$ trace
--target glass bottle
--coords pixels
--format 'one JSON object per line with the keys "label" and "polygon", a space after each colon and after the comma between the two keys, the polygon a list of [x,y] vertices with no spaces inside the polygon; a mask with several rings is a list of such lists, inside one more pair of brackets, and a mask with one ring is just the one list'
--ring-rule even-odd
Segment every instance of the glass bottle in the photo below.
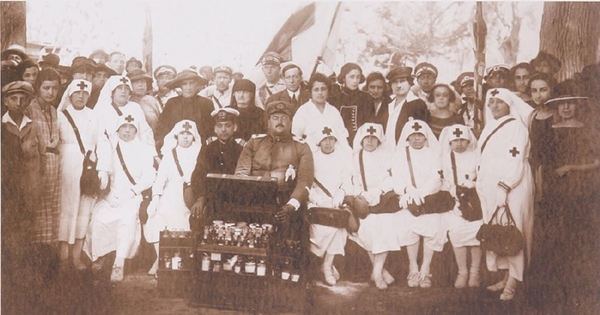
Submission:
{"label": "glass bottle", "polygon": [[176,270],[180,268],[181,258],[179,251],[178,253],[177,251],[171,259],[171,269]]}
{"label": "glass bottle", "polygon": [[210,271],[210,267],[211,261],[209,256],[208,253],[204,252],[203,255],[201,265],[201,270],[204,271]]}
{"label": "glass bottle", "polygon": [[266,263],[264,259],[260,259],[258,264],[256,266],[256,272],[257,276],[265,276],[266,274]]}
{"label": "glass bottle", "polygon": [[289,280],[291,273],[291,268],[289,259],[286,258],[284,264],[284,265],[282,268],[281,275],[281,279],[286,281]]}

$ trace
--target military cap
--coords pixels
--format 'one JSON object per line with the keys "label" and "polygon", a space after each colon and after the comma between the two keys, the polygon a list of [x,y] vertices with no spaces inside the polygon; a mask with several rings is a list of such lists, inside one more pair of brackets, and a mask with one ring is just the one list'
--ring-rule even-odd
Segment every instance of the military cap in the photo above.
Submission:
{"label": "military cap", "polygon": [[9,55],[17,55],[23,60],[27,59],[28,57],[23,46],[16,44],[14,44],[9,46],[6,50],[2,52],[1,57],[2,61],[7,59]]}
{"label": "military cap", "polygon": [[3,87],[2,88],[2,93],[6,95],[9,95],[15,93],[24,93],[28,95],[32,95],[34,91],[33,88],[31,84],[25,81],[14,81],[12,82],[7,84]]}
{"label": "military cap", "polygon": [[264,67],[264,65],[269,65],[280,66],[280,65],[282,61],[282,57],[278,54],[274,52],[267,52],[261,59],[261,63]]}
{"label": "military cap", "polygon": [[287,115],[291,118],[293,116],[290,103],[282,101],[274,101],[272,102],[267,104],[266,111],[268,116],[269,116],[276,113],[282,113]]}
{"label": "military cap", "polygon": [[503,64],[499,64],[487,68],[486,71],[486,75],[484,76],[488,77],[494,73],[497,72],[501,72],[510,73],[510,67],[507,65]]}
{"label": "military cap", "polygon": [[415,68],[415,77],[417,77],[417,78],[422,74],[426,73],[430,73],[437,77],[438,75],[438,70],[435,66],[430,63],[424,62],[417,64]]}
{"label": "military cap", "polygon": [[231,67],[220,65],[222,66],[218,66],[213,69],[213,73],[215,74],[221,72],[219,73],[224,73],[232,77],[233,71]]}
{"label": "military cap", "polygon": [[177,75],[177,71],[173,66],[167,65],[162,65],[158,67],[157,67],[154,72],[153,74],[155,79],[160,75],[164,73],[172,73],[173,75]]}
{"label": "military cap", "polygon": [[386,75],[386,79],[388,79],[388,81],[392,81],[399,78],[406,78],[407,80],[411,80],[413,79],[412,74],[412,70],[414,70],[410,67],[398,67],[393,69]]}
{"label": "military cap", "polygon": [[235,122],[236,117],[239,116],[239,111],[233,108],[227,107],[223,107],[225,108],[220,108],[216,109],[211,112],[211,115],[215,121],[216,122],[221,122],[228,121]]}

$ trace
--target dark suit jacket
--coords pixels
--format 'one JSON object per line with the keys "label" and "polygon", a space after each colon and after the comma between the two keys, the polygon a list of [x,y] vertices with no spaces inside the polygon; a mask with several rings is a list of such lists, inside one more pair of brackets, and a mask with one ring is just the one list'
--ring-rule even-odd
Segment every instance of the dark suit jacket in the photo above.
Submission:
{"label": "dark suit jacket", "polygon": [[[267,103],[265,104],[265,108],[268,103],[275,101],[283,101],[292,104],[292,101],[290,97],[287,89],[284,90],[276,93],[272,95],[267,99]],[[293,109],[293,114],[295,114],[299,106],[303,105],[305,103],[309,100],[311,96],[309,91],[304,89],[300,88],[300,91],[298,99],[298,106]]]}
{"label": "dark suit jacket", "polygon": [[[396,143],[398,142],[402,129],[410,117],[429,123],[430,117],[430,113],[425,102],[420,99],[415,99],[405,103],[402,108],[399,116],[396,122],[395,135],[395,139]],[[387,103],[384,108],[382,103],[382,107],[379,112],[377,116],[376,122],[382,124],[385,130],[389,116]],[[394,102],[392,99],[388,104]]]}

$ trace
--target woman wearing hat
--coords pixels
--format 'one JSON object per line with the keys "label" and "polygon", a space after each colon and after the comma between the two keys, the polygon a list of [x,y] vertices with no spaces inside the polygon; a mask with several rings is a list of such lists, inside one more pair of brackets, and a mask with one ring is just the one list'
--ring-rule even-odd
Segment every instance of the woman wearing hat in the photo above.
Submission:
{"label": "woman wearing hat", "polygon": [[373,108],[373,101],[369,95],[359,89],[359,84],[363,83],[365,80],[361,67],[355,63],[347,63],[343,65],[337,78],[338,83],[342,85],[341,91],[331,96],[329,102],[339,110],[344,122],[345,127],[348,131],[349,137],[348,136],[349,143],[352,143],[358,128],[371,119]]}
{"label": "woman wearing hat", "polygon": [[539,256],[532,257],[532,263],[537,267],[534,284],[539,286],[532,291],[533,299],[541,299],[547,302],[553,301],[563,308],[561,313],[576,313],[575,305],[582,299],[591,298],[599,275],[596,267],[600,261],[597,254],[599,234],[597,213],[600,177],[600,148],[598,144],[599,133],[594,127],[586,123],[585,116],[590,114],[587,110],[587,97],[581,97],[573,81],[567,80],[556,87],[557,96],[547,101],[545,105],[555,110],[550,139],[542,149],[546,152],[552,150],[545,162],[544,193],[536,221],[539,226],[540,236],[536,241],[539,246]]}
{"label": "woman wearing hat", "polygon": [[526,247],[514,256],[500,256],[490,250],[486,254],[486,258],[488,270],[493,271],[503,270],[504,278],[499,282],[486,288],[492,292],[502,291],[500,300],[510,300],[514,298],[518,280],[523,282],[523,273],[530,258],[533,224],[533,194],[534,190],[532,174],[528,160],[529,151],[528,118],[532,111],[531,107],[509,90],[502,88],[489,89],[486,98],[486,125],[481,135],[478,150],[481,156],[476,187],[481,203],[484,222],[488,222],[498,207],[503,208],[509,207],[517,228],[522,232]]}
{"label": "woman wearing hat", "polygon": [[251,138],[253,134],[262,134],[266,133],[266,126],[265,111],[257,106],[255,101],[256,93],[256,87],[254,83],[247,79],[240,79],[235,82],[232,88],[230,107],[237,110],[239,114],[236,119],[237,125],[237,129],[234,134],[234,138],[240,138],[247,142]]}
{"label": "woman wearing hat", "polygon": [[[83,242],[91,215],[91,211],[94,205],[96,196],[84,195],[81,190],[80,181],[83,170],[83,163],[85,155],[90,154],[90,159],[97,160],[97,152],[98,139],[104,136],[100,131],[98,119],[91,110],[85,106],[92,89],[91,82],[79,79],[72,82],[67,88],[58,107],[58,126],[60,137],[61,167],[62,173],[60,219],[59,223],[58,238],[60,245],[60,258],[65,264],[69,259],[69,248],[71,248],[73,265],[77,270],[82,270],[87,267],[81,260]],[[73,124],[68,120],[67,115],[71,118]]]}
{"label": "woman wearing hat", "polygon": [[[344,202],[344,197],[352,192],[352,157],[351,149],[348,145],[345,134],[346,130],[342,127],[330,125],[322,125],[307,137],[307,141],[313,149],[314,169],[315,178],[309,192],[308,208],[318,207],[333,208],[343,211],[347,211],[340,208]],[[344,255],[344,249],[348,233],[345,228],[340,228],[318,224],[310,224],[310,249],[313,254],[323,259],[321,267],[325,282],[330,285],[335,285],[339,278],[339,274],[333,263],[336,255]]]}
{"label": "woman wearing hat", "polygon": [[[116,257],[112,268],[111,281],[117,282],[123,279],[124,260],[133,258],[137,251],[141,237],[141,227],[138,214],[142,197],[141,193],[152,186],[156,173],[153,166],[154,149],[141,141],[136,134],[141,127],[140,122],[145,122],[143,114],[128,114],[119,116],[112,129],[110,138],[115,140],[110,153],[104,163],[99,163],[96,169],[105,174],[110,173],[110,189],[107,195],[96,202],[84,243],[84,250],[94,263],[92,269],[101,270],[105,255],[116,250]],[[101,155],[99,162],[103,159]]]}
{"label": "woman wearing hat", "polygon": [[33,88],[29,83],[22,81],[14,81],[2,87],[2,106],[5,112],[2,117],[1,136],[1,145],[2,175],[1,179],[2,221],[2,250],[3,268],[8,268],[11,260],[5,260],[5,253],[16,253],[31,241],[33,235],[32,230],[39,203],[40,196],[43,190],[43,183],[40,179],[44,175],[46,157],[45,150],[45,141],[38,125],[29,118],[25,111],[30,102],[30,98],[33,93]]}
{"label": "woman wearing hat", "polygon": [[56,242],[60,209],[61,175],[60,153],[58,146],[60,138],[57,120],[57,112],[55,107],[57,103],[57,97],[60,86],[60,77],[56,71],[52,69],[45,69],[37,76],[35,86],[36,96],[27,109],[28,115],[39,127],[45,142],[46,151],[45,170],[44,176],[42,179],[44,185],[41,202],[38,206],[36,220],[36,241],[46,243],[52,243]]}
{"label": "woman wearing hat", "polygon": [[[348,132],[344,124],[343,118],[335,107],[327,102],[328,97],[331,85],[329,79],[324,75],[320,73],[315,73],[310,79],[308,84],[311,95],[311,99],[302,106],[298,108],[293,118],[292,127],[292,132],[296,137],[304,138],[316,131],[320,131],[322,126],[327,124],[335,127],[344,138],[348,138]],[[311,145],[316,145],[316,143],[308,143]]]}
{"label": "woman wearing hat", "polygon": [[163,140],[167,133],[174,127],[176,123],[184,119],[188,119],[195,122],[201,138],[201,142],[205,142],[213,133],[213,123],[211,113],[214,108],[212,103],[209,99],[199,96],[198,94],[202,87],[206,85],[208,81],[200,76],[194,70],[186,69],[177,74],[176,78],[164,86],[170,89],[181,88],[182,94],[168,100],[158,121],[155,136],[156,145],[158,149],[162,147]]}
{"label": "woman wearing hat", "polygon": [[144,113],[147,123],[149,124],[153,131],[156,131],[156,125],[162,109],[157,99],[149,94],[152,90],[152,79],[143,69],[135,69],[127,72],[127,76],[130,78],[132,86],[130,101],[138,103]]}

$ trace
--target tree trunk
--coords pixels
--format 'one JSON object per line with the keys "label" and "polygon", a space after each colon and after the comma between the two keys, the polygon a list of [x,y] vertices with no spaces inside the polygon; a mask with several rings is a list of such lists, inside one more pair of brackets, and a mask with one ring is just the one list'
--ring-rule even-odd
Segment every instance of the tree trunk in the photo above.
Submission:
{"label": "tree trunk", "polygon": [[600,36],[600,3],[590,2],[545,2],[541,25],[540,40],[540,49],[549,53],[555,56],[562,61],[562,67],[557,75],[557,79],[560,81],[573,77],[574,74],[582,70],[583,67],[598,62],[598,51]]}
{"label": "tree trunk", "polygon": [[27,42],[26,33],[26,1],[0,1],[1,17],[1,50],[3,51],[13,44],[17,44],[26,47]]}
{"label": "tree trunk", "polygon": [[504,60],[504,64],[512,65],[516,64],[519,47],[520,38],[519,38],[522,20],[522,17],[518,15],[517,10],[518,2],[511,2],[511,11],[512,17],[511,24],[511,28],[509,36],[502,42],[499,48]]}

